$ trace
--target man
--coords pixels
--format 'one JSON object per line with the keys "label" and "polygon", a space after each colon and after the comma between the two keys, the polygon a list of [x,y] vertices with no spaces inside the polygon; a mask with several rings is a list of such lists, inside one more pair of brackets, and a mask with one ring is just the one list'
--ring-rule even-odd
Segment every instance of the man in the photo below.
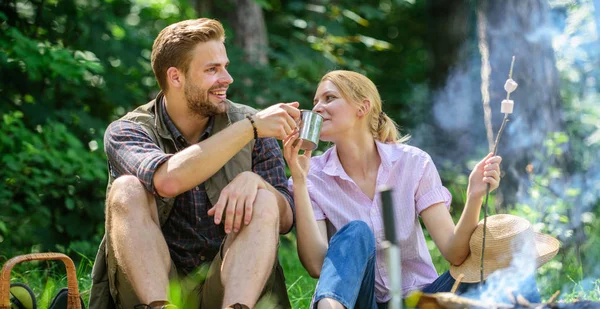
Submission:
{"label": "man", "polygon": [[262,296],[284,308],[290,308],[282,271],[277,259],[279,233],[288,233],[293,224],[293,201],[287,189],[282,155],[275,138],[282,139],[294,131],[300,115],[297,103],[277,104],[259,112],[249,107],[229,101],[226,96],[227,88],[233,81],[227,70],[229,62],[224,44],[224,29],[218,21],[203,18],[179,22],[163,29],[154,42],[151,59],[153,70],[162,91],[155,100],[141,106],[110,125],[104,136],[109,168],[106,209],[106,234],[98,252],[93,271],[93,285],[90,297],[90,308],[162,308],[171,306],[167,295],[169,279],[198,273],[199,267],[210,265],[206,279],[197,286],[193,298],[201,308],[252,308]]}

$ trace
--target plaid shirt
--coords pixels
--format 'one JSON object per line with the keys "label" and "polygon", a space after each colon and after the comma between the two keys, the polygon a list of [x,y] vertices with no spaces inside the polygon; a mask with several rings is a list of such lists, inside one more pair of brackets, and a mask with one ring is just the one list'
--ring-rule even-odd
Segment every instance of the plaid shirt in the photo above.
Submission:
{"label": "plaid shirt", "polygon": [[[162,231],[170,251],[171,258],[178,270],[189,273],[205,262],[211,261],[217,253],[225,236],[223,225],[215,225],[212,217],[207,216],[207,212],[212,206],[205,189],[203,182],[196,187],[177,196],[169,217],[162,227]],[[173,154],[164,153],[139,124],[125,120],[117,120],[109,125],[105,134],[105,149],[108,159],[109,172],[116,178],[122,175],[133,175],[137,177],[149,192],[153,192],[160,199],[153,186],[153,177],[155,172],[161,164],[167,161]],[[290,205],[294,209],[293,199],[288,189],[281,150],[276,140],[272,138],[260,138],[255,143],[252,154],[252,171],[262,177],[286,197]],[[171,134],[179,151],[190,145],[178,130],[168,115],[165,108],[161,106],[160,113]],[[200,141],[211,136],[214,119],[211,118],[208,126],[201,136]]]}

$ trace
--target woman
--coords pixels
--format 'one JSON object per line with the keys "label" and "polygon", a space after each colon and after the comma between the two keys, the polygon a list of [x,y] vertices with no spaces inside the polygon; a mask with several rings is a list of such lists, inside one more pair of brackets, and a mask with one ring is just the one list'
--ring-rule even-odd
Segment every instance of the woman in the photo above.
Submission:
{"label": "woman", "polygon": [[348,71],[332,71],[323,77],[316,92],[313,110],[324,117],[320,139],[336,144],[320,156],[312,158],[310,150],[299,155],[300,143],[294,146],[298,133],[291,134],[284,142],[284,155],[291,172],[290,189],[294,191],[298,252],[301,261],[311,276],[319,279],[313,299],[313,308],[384,308],[390,298],[388,274],[380,245],[384,235],[382,218],[376,189],[383,185],[394,187],[395,220],[402,259],[402,282],[404,295],[411,291],[420,289],[429,292],[449,291],[454,281],[448,273],[438,276],[431,260],[418,218],[419,215],[444,258],[454,265],[460,265],[469,254],[469,238],[477,225],[481,206],[488,183],[492,190],[498,188],[501,158],[490,154],[477,164],[470,176],[464,211],[456,227],[448,210],[452,196],[442,184],[435,166],[428,154],[418,148],[402,144],[407,138],[399,136],[395,122],[383,113],[380,96],[373,82],[359,73]]}

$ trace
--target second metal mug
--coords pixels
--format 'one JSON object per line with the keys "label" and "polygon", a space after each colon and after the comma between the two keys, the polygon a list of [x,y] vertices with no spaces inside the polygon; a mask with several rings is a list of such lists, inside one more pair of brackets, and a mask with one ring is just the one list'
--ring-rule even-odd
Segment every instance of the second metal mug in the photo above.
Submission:
{"label": "second metal mug", "polygon": [[323,121],[323,117],[319,114],[310,110],[301,110],[301,123],[299,129],[299,138],[302,142],[301,149],[306,150],[313,150],[317,148],[319,140],[321,128]]}

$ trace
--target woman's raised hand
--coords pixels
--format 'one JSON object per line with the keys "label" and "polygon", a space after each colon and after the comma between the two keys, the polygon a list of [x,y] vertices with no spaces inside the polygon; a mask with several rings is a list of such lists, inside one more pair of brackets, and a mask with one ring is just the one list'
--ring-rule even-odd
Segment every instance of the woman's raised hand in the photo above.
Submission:
{"label": "woman's raised hand", "polygon": [[499,156],[494,156],[490,152],[486,157],[477,164],[471,173],[469,179],[469,183],[467,191],[468,195],[479,198],[484,197],[486,193],[488,183],[490,186],[490,192],[494,190],[499,186],[500,178],[500,164],[503,159]]}
{"label": "woman's raised hand", "polygon": [[[306,179],[310,166],[311,150],[305,150],[303,154],[299,153],[301,148],[302,142],[301,140],[298,140],[299,136],[298,130],[295,130],[295,132],[286,137],[283,141],[284,149],[284,156],[290,170],[294,182],[300,181],[304,181]],[[294,142],[299,141],[296,143]]]}

